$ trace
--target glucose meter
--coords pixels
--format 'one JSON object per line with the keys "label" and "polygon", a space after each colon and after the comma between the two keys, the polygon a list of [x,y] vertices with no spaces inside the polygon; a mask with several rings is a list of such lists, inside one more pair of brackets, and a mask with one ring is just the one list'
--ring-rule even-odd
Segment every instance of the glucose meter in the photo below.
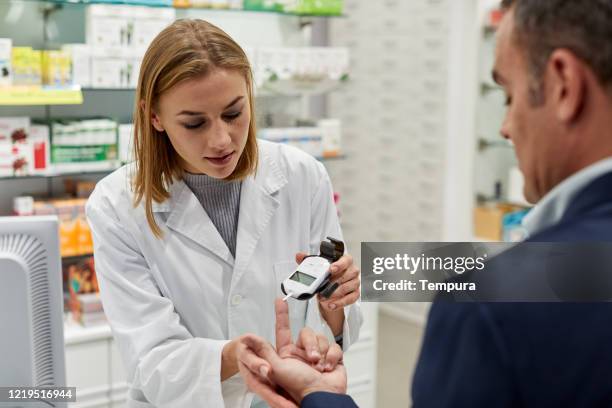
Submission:
{"label": "glucose meter", "polygon": [[344,242],[327,236],[329,242],[325,241],[321,242],[320,251],[320,255],[309,255],[299,264],[295,272],[283,281],[281,285],[281,290],[287,296],[283,299],[286,300],[290,297],[300,300],[308,300],[319,292],[324,298],[329,298],[339,285],[337,282],[331,283],[330,265],[340,259],[344,253]]}

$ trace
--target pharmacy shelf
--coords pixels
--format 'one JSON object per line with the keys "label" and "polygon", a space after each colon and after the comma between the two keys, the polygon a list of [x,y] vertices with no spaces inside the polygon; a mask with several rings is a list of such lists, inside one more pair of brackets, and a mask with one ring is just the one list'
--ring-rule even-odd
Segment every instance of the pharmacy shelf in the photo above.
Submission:
{"label": "pharmacy shelf", "polygon": [[[47,179],[60,177],[77,176],[105,176],[120,168],[124,164],[117,164],[105,169],[99,169],[88,171],[74,171],[50,172],[46,174],[27,175],[19,176],[4,176],[0,177],[0,181],[9,180],[15,180],[13,181],[32,179]],[[318,157],[317,159],[323,162],[330,161],[345,160],[346,155],[341,154],[339,155],[324,157]]]}
{"label": "pharmacy shelf", "polygon": [[91,5],[95,4],[139,6],[167,8],[174,8],[178,10],[199,10],[221,12],[272,14],[299,17],[325,18],[344,17],[345,15],[341,13],[331,13],[323,14],[307,12],[288,12],[280,10],[255,10],[238,8],[220,7],[207,7],[185,6],[178,4],[174,5],[172,1],[157,1],[135,0],[25,0],[23,1],[34,2],[53,5]]}
{"label": "pharmacy shelf", "polygon": [[324,95],[335,91],[343,87],[349,80],[349,75],[345,75],[338,79],[323,78],[321,79],[282,79],[274,78],[267,81],[261,86],[261,90],[268,94],[286,96],[309,96]]}
{"label": "pharmacy shelf", "polygon": [[8,176],[0,177],[0,180],[14,180],[37,179],[45,179],[61,177],[68,176],[103,176],[108,174],[122,166],[118,165],[107,169],[94,170],[88,171],[74,171],[54,172],[50,172],[46,174],[25,175],[21,176]]}
{"label": "pharmacy shelf", "polygon": [[83,103],[83,95],[80,87],[76,86],[65,88],[54,88],[38,86],[24,87],[0,87],[0,105],[5,106],[9,105],[14,106],[18,105],[22,106],[29,105],[79,105]]}
{"label": "pharmacy shelf", "polygon": [[[349,80],[349,76],[347,75],[340,79],[304,80],[273,80],[267,81],[256,89],[254,97],[293,96],[299,97],[304,96],[315,96],[328,94],[342,88]],[[135,92],[136,88],[106,88],[85,87],[81,88],[84,93],[95,92]]]}

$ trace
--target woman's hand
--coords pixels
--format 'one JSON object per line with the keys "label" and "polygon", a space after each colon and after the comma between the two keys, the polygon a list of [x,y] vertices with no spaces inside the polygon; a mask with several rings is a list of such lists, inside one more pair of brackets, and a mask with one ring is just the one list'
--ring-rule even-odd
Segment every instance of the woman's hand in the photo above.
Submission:
{"label": "woman's hand", "polygon": [[[317,296],[321,314],[326,321],[335,336],[342,333],[344,322],[344,314],[343,307],[353,304],[359,299],[360,293],[360,278],[359,269],[354,265],[352,256],[345,254],[337,261],[330,265],[331,279],[332,283],[337,282],[339,285],[329,299]],[[307,255],[299,252],[296,256],[296,263],[301,263]]]}

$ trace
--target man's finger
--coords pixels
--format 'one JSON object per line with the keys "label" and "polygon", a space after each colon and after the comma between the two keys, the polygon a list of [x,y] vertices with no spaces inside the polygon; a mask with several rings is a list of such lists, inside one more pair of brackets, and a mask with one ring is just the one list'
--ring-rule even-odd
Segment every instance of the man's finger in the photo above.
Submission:
{"label": "man's finger", "polygon": [[325,371],[333,371],[338,364],[342,362],[343,357],[343,353],[341,348],[338,344],[334,343],[335,344],[330,345],[329,349],[326,355]]}
{"label": "man's finger", "polygon": [[308,357],[306,352],[302,349],[293,344],[285,347],[278,352],[279,357],[283,359],[286,358],[294,358],[305,363],[309,363]]}
{"label": "man's finger", "polygon": [[298,264],[299,264],[306,258],[307,254],[303,252],[298,252],[295,257],[297,265]]}
{"label": "man's finger", "polygon": [[327,354],[330,347],[330,346],[329,342],[326,336],[318,332],[317,337],[318,343],[320,352],[321,352],[322,357],[317,365],[317,369],[322,372],[325,370],[326,363],[327,361]]}
{"label": "man's finger", "polygon": [[280,350],[284,347],[292,343],[290,326],[289,319],[289,313],[288,304],[280,298],[275,299],[276,323],[276,349]]}
{"label": "man's finger", "polygon": [[317,335],[311,328],[305,327],[300,331],[296,345],[297,347],[302,349],[306,351],[309,362],[314,363],[318,363],[322,356],[319,346]]}

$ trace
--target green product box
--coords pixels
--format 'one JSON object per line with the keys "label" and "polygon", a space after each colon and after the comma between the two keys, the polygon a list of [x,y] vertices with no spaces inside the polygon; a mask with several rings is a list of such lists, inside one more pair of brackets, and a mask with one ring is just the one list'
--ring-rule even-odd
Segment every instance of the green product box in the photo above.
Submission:
{"label": "green product box", "polygon": [[118,125],[115,120],[108,118],[82,118],[78,119],[68,118],[64,119],[56,118],[48,122],[51,132],[51,164],[60,165],[74,163],[84,163],[99,164],[118,160]]}
{"label": "green product box", "polygon": [[96,146],[52,146],[51,151],[51,161],[55,164],[77,163],[92,162],[100,162],[117,160],[118,156],[117,145],[98,145]]}
{"label": "green product box", "polygon": [[295,0],[295,4],[293,10],[288,10],[296,13],[297,14],[326,15],[341,15],[343,11],[344,1],[342,0]]}
{"label": "green product box", "polygon": [[244,0],[243,6],[244,10],[268,11],[282,11],[282,6],[275,0]]}

